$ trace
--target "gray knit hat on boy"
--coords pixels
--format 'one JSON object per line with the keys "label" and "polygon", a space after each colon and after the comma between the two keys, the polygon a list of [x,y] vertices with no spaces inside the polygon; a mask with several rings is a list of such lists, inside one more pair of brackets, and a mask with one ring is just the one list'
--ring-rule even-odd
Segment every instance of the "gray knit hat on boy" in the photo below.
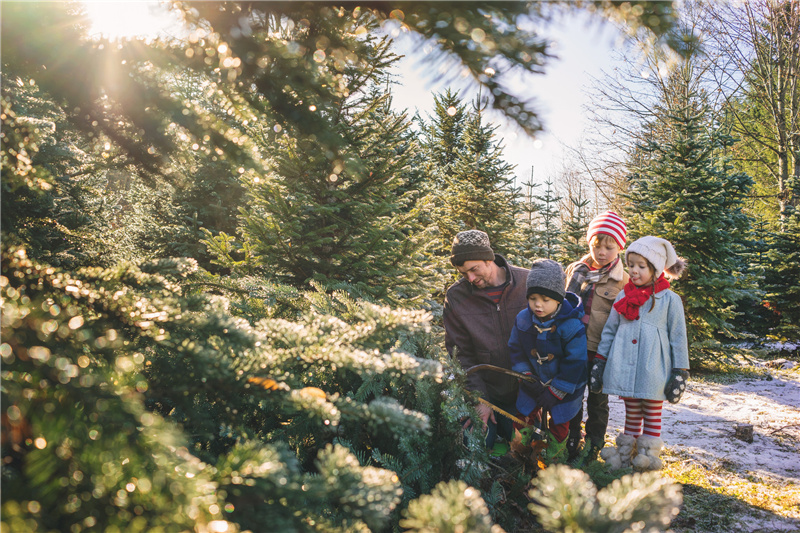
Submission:
{"label": "gray knit hat on boy", "polygon": [[548,259],[539,259],[534,260],[529,272],[526,283],[528,297],[534,293],[543,295],[562,303],[566,293],[565,287],[566,281],[565,273],[562,267],[558,262]]}
{"label": "gray knit hat on boy", "polygon": [[454,266],[459,266],[463,265],[465,261],[477,260],[482,261],[494,261],[495,255],[490,245],[489,237],[485,232],[478,230],[466,230],[458,233],[453,240],[452,249],[452,254],[450,260]]}

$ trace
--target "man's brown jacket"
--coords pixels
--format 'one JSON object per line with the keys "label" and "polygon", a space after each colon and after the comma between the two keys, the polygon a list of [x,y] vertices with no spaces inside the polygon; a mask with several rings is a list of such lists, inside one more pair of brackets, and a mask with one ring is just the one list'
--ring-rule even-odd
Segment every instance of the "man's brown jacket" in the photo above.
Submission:
{"label": "man's brown jacket", "polygon": [[[446,349],[452,355],[455,347],[457,359],[465,370],[477,364],[492,364],[507,369],[511,369],[508,341],[517,314],[527,306],[526,287],[527,269],[510,266],[502,256],[495,254],[495,263],[510,273],[510,278],[497,305],[482,289],[476,289],[464,278],[453,284],[446,293],[443,316]],[[517,379],[497,372],[482,371],[468,375],[468,389],[480,392],[482,397],[496,405],[515,405],[517,390]]]}

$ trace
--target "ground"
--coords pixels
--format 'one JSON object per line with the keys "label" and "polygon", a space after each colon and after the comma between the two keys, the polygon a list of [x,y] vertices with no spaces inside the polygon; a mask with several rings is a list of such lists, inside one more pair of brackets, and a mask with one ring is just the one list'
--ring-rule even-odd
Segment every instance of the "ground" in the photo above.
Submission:
{"label": "ground", "polygon": [[[663,438],[666,446],[664,474],[684,485],[684,508],[671,526],[675,532],[800,532],[800,370],[796,367],[788,370],[764,369],[753,373],[750,377],[732,376],[709,378],[694,375],[680,404],[665,404],[663,416]],[[619,398],[611,397],[610,402],[611,411],[607,439],[609,444],[621,430],[624,423],[624,405]],[[734,437],[735,425],[752,424],[755,433],[751,444]]]}

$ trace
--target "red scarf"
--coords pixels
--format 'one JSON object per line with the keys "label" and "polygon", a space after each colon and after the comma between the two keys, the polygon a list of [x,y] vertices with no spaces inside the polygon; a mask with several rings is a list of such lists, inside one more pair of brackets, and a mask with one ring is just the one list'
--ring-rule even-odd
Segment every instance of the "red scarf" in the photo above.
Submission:
{"label": "red scarf", "polygon": [[649,285],[645,287],[636,286],[633,282],[629,281],[624,287],[625,296],[615,303],[614,307],[621,315],[630,320],[636,320],[640,318],[639,311],[640,306],[644,304],[654,292],[657,293],[670,288],[670,284],[663,274],[655,281],[655,291],[653,285]]}

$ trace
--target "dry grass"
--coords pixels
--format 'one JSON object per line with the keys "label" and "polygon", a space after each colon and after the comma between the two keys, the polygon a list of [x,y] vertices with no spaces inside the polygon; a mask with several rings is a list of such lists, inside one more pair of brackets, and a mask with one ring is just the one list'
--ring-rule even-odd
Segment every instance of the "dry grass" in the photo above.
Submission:
{"label": "dry grass", "polygon": [[[666,452],[664,474],[684,486],[684,508],[673,524],[674,531],[719,532],[736,530],[745,531],[800,531],[800,486],[795,483],[772,479],[746,472],[738,472],[735,464],[727,460],[722,460],[710,465],[705,465],[689,458],[685,453]],[[746,524],[750,526],[745,529],[740,529]]]}

